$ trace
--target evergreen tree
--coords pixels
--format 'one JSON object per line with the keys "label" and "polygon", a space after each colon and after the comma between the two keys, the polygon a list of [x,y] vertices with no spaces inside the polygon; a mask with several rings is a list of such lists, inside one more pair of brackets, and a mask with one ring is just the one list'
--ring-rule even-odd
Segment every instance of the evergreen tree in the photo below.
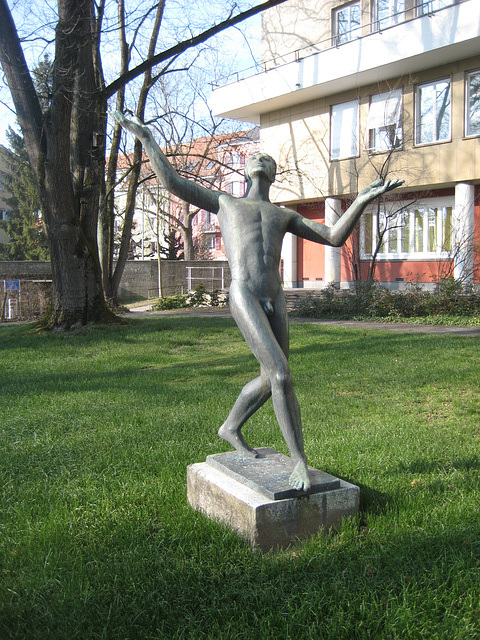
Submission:
{"label": "evergreen tree", "polygon": [[53,93],[53,63],[48,54],[45,54],[43,58],[39,61],[37,66],[33,68],[32,72],[34,85],[38,96],[42,111],[44,113],[50,105]]}
{"label": "evergreen tree", "polygon": [[181,260],[184,258],[183,245],[183,241],[181,235],[173,228],[171,228],[163,234],[165,245],[159,247],[161,257],[168,260]]}
{"label": "evergreen tree", "polygon": [[1,227],[9,237],[9,242],[5,244],[0,244],[0,260],[48,260],[49,256],[47,238],[41,218],[38,191],[22,137],[9,127],[6,134],[10,149],[3,149],[3,154],[6,165],[5,170],[1,172],[2,183],[7,195],[5,200],[9,208],[8,219],[0,222]]}

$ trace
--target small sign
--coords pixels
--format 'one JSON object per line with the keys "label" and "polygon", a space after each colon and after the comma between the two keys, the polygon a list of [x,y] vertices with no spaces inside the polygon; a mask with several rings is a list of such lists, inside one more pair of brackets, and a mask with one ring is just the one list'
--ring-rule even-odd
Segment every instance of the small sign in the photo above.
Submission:
{"label": "small sign", "polygon": [[4,281],[4,290],[9,292],[18,291],[20,290],[20,281],[18,280],[8,280]]}

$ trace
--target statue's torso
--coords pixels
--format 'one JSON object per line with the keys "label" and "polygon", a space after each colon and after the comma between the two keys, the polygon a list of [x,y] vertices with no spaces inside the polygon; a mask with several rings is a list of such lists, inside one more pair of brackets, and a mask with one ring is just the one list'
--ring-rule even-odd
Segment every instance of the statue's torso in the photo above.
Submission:
{"label": "statue's torso", "polygon": [[244,285],[259,299],[275,300],[281,287],[279,267],[282,243],[289,221],[289,210],[281,208],[268,202],[243,198],[239,199],[226,195],[221,195],[218,217],[233,280]]}

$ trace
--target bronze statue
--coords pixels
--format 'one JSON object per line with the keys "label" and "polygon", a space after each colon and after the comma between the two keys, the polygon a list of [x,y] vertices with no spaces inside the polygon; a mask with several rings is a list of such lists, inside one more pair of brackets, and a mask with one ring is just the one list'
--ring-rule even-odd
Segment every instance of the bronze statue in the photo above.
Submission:
{"label": "bronze statue", "polygon": [[361,191],[354,202],[333,227],[306,219],[295,211],[272,204],[269,199],[270,186],[274,182],[276,171],[275,160],[263,153],[254,153],[245,164],[246,194],[240,198],[218,191],[205,188],[178,175],[155,141],[149,129],[136,118],[129,120],[121,112],[114,112],[115,119],[141,141],[159,180],[168,191],[192,205],[217,214],[232,278],[229,293],[229,302],[232,315],[252,352],[260,364],[260,376],[245,385],[218,434],[246,456],[258,456],[257,452],[244,440],[241,430],[245,423],[271,396],[276,417],[294,463],[294,468],[289,480],[291,486],[299,490],[308,490],[311,486],[304,447],[299,406],[293,389],[291,373],[288,362],[289,338],[287,310],[279,272],[282,241],[287,232],[321,244],[340,246],[346,241],[365,208],[372,200],[402,184],[402,180],[377,181]]}

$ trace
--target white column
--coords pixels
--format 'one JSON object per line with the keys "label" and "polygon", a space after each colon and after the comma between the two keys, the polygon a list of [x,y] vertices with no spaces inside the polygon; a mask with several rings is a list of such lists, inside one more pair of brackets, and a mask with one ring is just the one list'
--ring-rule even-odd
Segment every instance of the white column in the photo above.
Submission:
{"label": "white column", "polygon": [[287,233],[284,238],[283,242],[281,255],[283,263],[283,279],[285,288],[294,288],[298,286],[297,277],[297,236]]}
{"label": "white column", "polygon": [[[335,285],[340,286],[341,274],[341,247],[332,247],[325,245],[325,283],[327,284],[334,283]],[[337,222],[341,215],[341,200],[337,198],[327,198],[325,201],[325,226],[332,226]]]}
{"label": "white column", "polygon": [[455,205],[453,217],[453,222],[452,243],[454,263],[454,275],[455,279],[468,283],[473,281],[473,244],[474,222],[474,185],[463,183],[458,183],[455,187]]}

